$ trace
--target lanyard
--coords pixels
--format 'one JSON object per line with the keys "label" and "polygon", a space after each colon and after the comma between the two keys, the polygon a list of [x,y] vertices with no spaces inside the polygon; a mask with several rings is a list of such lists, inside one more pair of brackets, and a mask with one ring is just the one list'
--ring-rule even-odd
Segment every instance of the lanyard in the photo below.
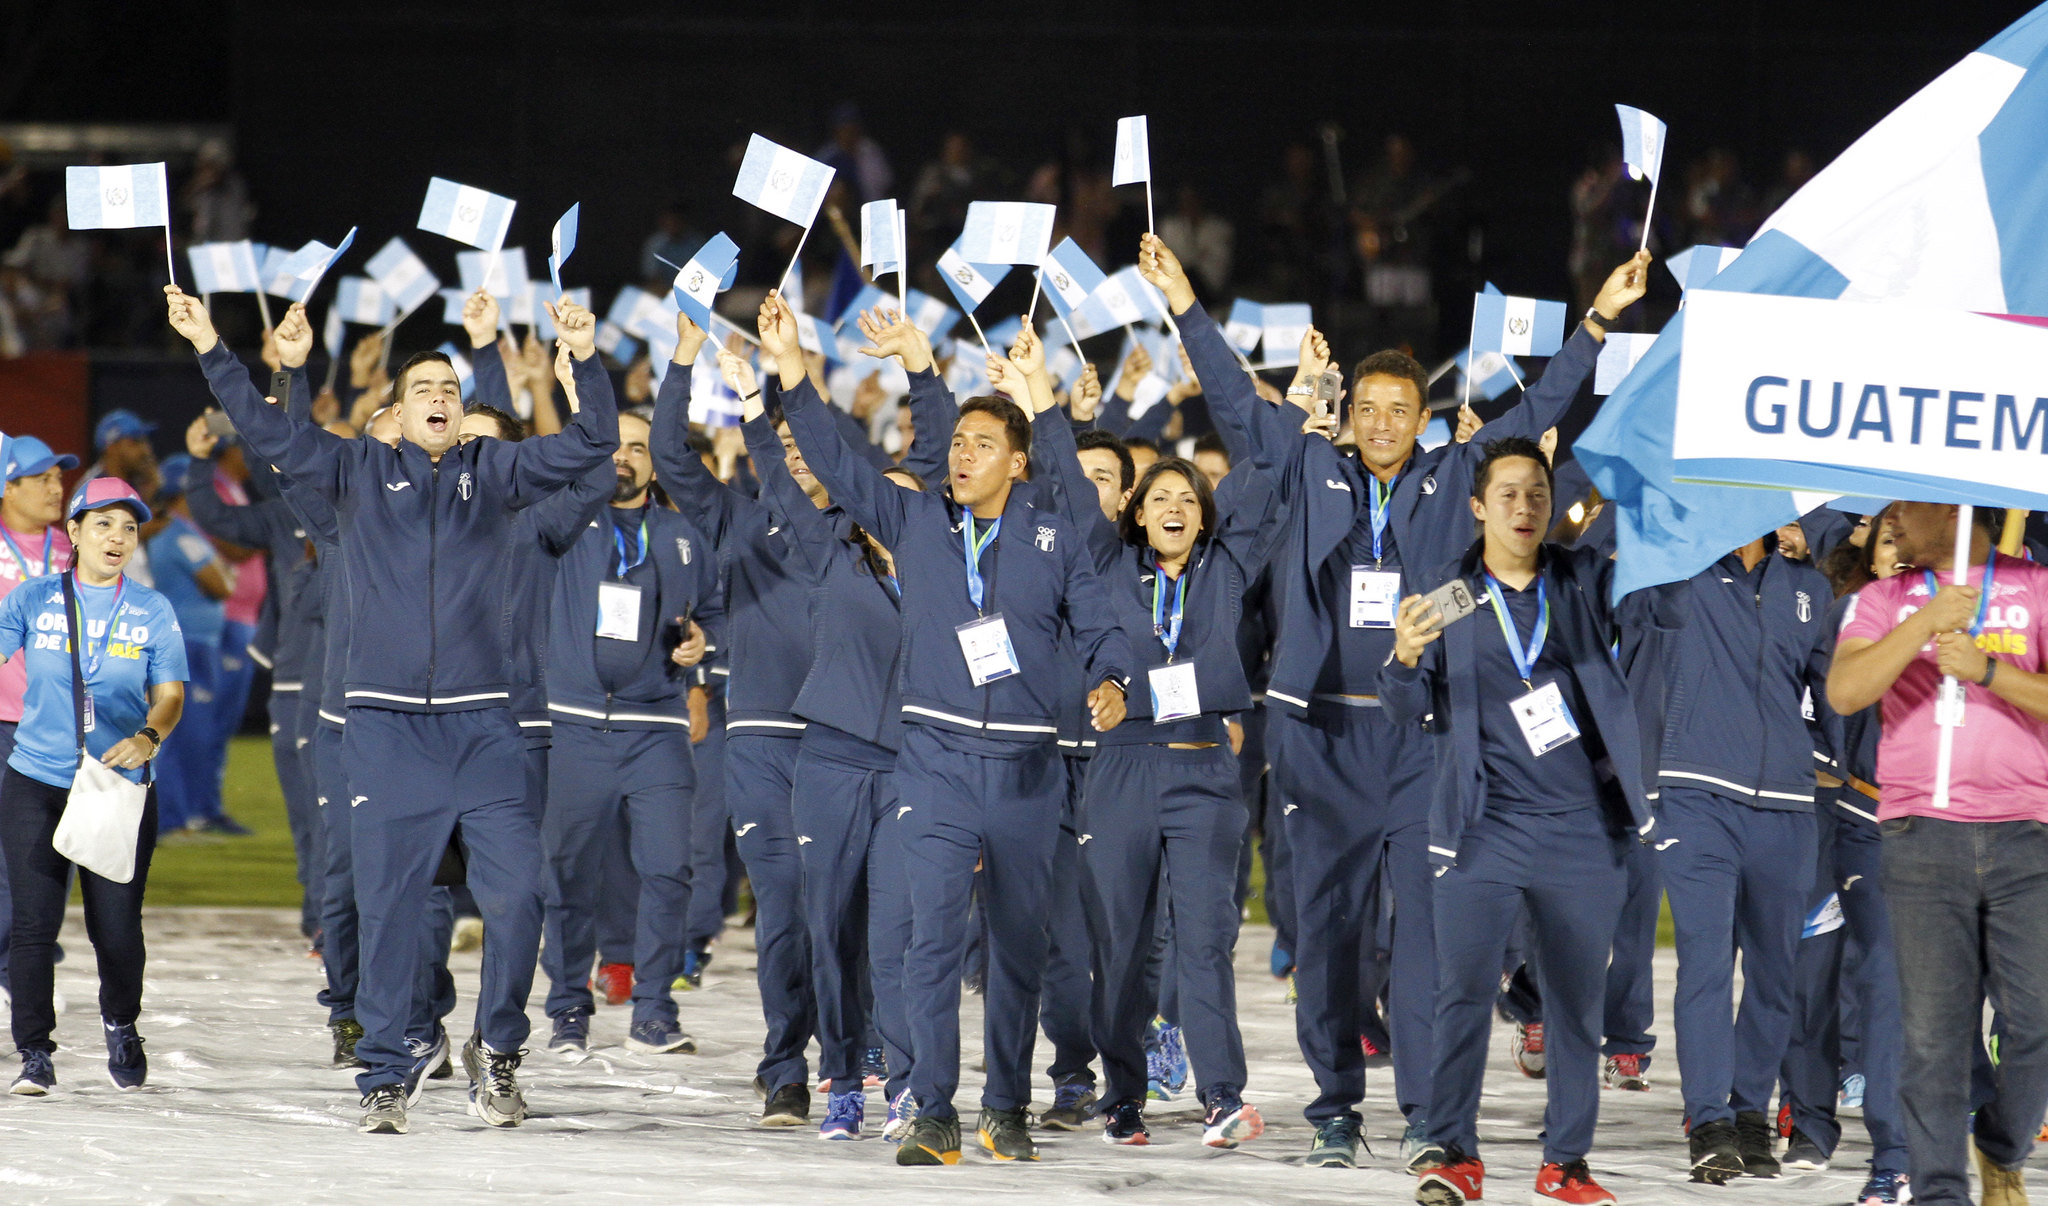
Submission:
{"label": "lanyard", "polygon": [[1152,611],[1154,632],[1164,645],[1170,662],[1175,654],[1182,629],[1187,582],[1192,566],[1185,566],[1175,585],[1170,615],[1165,611],[1166,595],[1162,585],[1167,576],[1154,556],[1155,569]]}
{"label": "lanyard", "polygon": [[617,562],[616,577],[624,578],[629,571],[645,561],[648,547],[648,530],[644,514],[639,524],[637,553],[632,560],[628,560],[627,548],[624,537],[615,523],[613,527],[613,532]]}
{"label": "lanyard", "polygon": [[1365,476],[1369,487],[1368,504],[1372,535],[1373,554],[1376,568],[1383,559],[1383,537],[1390,520],[1390,506],[1394,487],[1390,484],[1383,487],[1376,475],[1367,472]]}
{"label": "lanyard", "polygon": [[[31,576],[30,564],[24,552],[4,524],[0,524],[0,539],[3,539],[19,565],[22,576],[25,580]],[[44,532],[43,554],[39,574],[48,574],[51,567],[50,557],[52,548],[53,532],[47,527]]]}
{"label": "lanyard", "polygon": [[963,512],[962,532],[966,563],[967,589],[971,600],[978,612],[984,610],[984,579],[978,564],[982,554],[995,540],[999,532],[1002,520],[1000,516],[993,520],[985,534],[978,538],[975,534],[975,518],[971,512]]}
{"label": "lanyard", "polygon": [[111,633],[114,619],[119,615],[122,594],[125,589],[125,574],[117,578],[113,600],[108,614],[107,629],[103,634],[98,649],[93,646],[85,615],[83,585],[73,574],[77,603],[77,630],[79,635],[82,669],[88,684],[96,677],[107,638]]}
{"label": "lanyard", "polygon": [[1487,574],[1487,591],[1516,669],[1526,685],[1533,690],[1532,674],[1547,638],[1549,615],[1546,586],[1540,573],[1537,580],[1539,613],[1532,637],[1525,650],[1516,631],[1514,622],[1496,579],[1489,570]]}
{"label": "lanyard", "polygon": [[[1987,557],[1981,584],[1981,594],[1976,616],[1969,630],[1973,637],[1981,635],[1993,593],[1995,552]],[[1934,572],[1923,569],[1928,588],[1930,604],[1939,589],[1939,583]]]}
{"label": "lanyard", "polygon": [[901,601],[901,589],[900,582],[896,575],[884,573],[881,577],[886,586],[889,593],[894,600]]}

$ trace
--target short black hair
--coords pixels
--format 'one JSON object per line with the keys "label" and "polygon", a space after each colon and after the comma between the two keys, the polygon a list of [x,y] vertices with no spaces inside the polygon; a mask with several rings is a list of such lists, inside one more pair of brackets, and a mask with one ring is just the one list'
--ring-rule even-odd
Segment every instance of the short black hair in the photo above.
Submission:
{"label": "short black hair", "polygon": [[1201,529],[1197,539],[1205,540],[1216,535],[1218,519],[1212,490],[1206,477],[1188,460],[1177,457],[1163,457],[1148,467],[1133,490],[1118,520],[1119,536],[1128,544],[1144,548],[1149,543],[1145,530],[1138,522],[1145,496],[1161,476],[1171,473],[1184,477],[1196,495],[1201,517]]}
{"label": "short black hair", "polygon": [[1128,436],[1123,438],[1122,443],[1125,449],[1129,450],[1142,448],[1157,455],[1161,451],[1159,445],[1151,439],[1139,436]]}
{"label": "short black hair", "polygon": [[453,363],[447,355],[437,349],[432,349],[414,353],[404,361],[392,379],[392,401],[401,401],[407,374],[414,368],[424,363],[438,362],[448,366],[451,372],[455,371]]}
{"label": "short black hair", "polygon": [[1031,420],[1017,403],[1006,397],[986,395],[969,398],[960,404],[958,416],[962,419],[971,414],[979,413],[991,415],[1004,425],[1011,451],[1029,455],[1031,447]]}
{"label": "short black hair", "polygon": [[1193,449],[1194,454],[1212,453],[1222,455],[1225,459],[1227,464],[1232,463],[1232,457],[1227,446],[1219,434],[1215,432],[1209,432],[1197,437]]}
{"label": "short black hair", "polygon": [[1490,482],[1491,471],[1495,463],[1503,459],[1524,458],[1535,461],[1544,470],[1546,486],[1554,491],[1554,473],[1538,442],[1522,437],[1506,437],[1486,442],[1482,460],[1475,471],[1472,498],[1483,500],[1485,491]]}
{"label": "short black hair", "polygon": [[516,417],[498,408],[482,403],[471,403],[465,410],[465,414],[489,417],[500,429],[499,438],[507,442],[518,442],[524,439],[526,434],[524,424]]}
{"label": "short black hair", "polygon": [[1112,433],[1096,428],[1092,428],[1081,433],[1076,438],[1077,453],[1091,449],[1109,451],[1116,456],[1119,466],[1119,486],[1125,490],[1132,489],[1135,477],[1135,461],[1124,441]]}
{"label": "short black hair", "polygon": [[1429,392],[1429,379],[1427,371],[1415,358],[1398,349],[1386,349],[1369,355],[1358,363],[1353,374],[1354,387],[1365,378],[1371,376],[1388,376],[1406,379],[1415,387],[1419,401],[1426,402]]}

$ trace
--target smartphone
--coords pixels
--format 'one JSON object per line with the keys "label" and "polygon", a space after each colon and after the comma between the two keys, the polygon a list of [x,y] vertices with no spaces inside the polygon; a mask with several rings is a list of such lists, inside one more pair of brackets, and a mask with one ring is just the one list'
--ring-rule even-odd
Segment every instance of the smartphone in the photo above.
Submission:
{"label": "smartphone", "polygon": [[1429,592],[1425,597],[1426,601],[1433,606],[1442,619],[1439,630],[1472,614],[1477,608],[1477,602],[1467,583],[1461,578],[1456,578]]}
{"label": "smartphone", "polygon": [[1318,419],[1327,418],[1332,414],[1337,399],[1342,389],[1342,374],[1335,369],[1327,369],[1318,376],[1314,389],[1313,399],[1314,413]]}
{"label": "smartphone", "polygon": [[205,429],[208,435],[218,440],[232,438],[236,433],[231,419],[223,410],[211,409],[205,413]]}
{"label": "smartphone", "polygon": [[271,374],[270,383],[270,397],[274,398],[278,404],[285,404],[289,402],[292,379],[292,374],[287,371],[276,371]]}

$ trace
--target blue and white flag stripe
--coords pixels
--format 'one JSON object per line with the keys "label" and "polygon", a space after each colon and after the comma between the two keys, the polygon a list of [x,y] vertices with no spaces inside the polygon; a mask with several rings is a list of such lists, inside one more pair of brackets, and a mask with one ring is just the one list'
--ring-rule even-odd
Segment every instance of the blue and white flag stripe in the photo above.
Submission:
{"label": "blue and white flag stripe", "polygon": [[1150,181],[1149,136],[1147,117],[1141,115],[1118,119],[1113,167],[1113,187]]}
{"label": "blue and white flag stripe", "polygon": [[1659,177],[1666,134],[1665,123],[1644,111],[1630,106],[1616,104],[1621,128],[1623,157],[1630,174],[1634,179],[1654,181]]}
{"label": "blue and white flag stripe", "polygon": [[902,254],[900,246],[897,203],[893,198],[866,203],[861,209],[861,262],[863,266],[871,266],[877,275],[901,271]]}
{"label": "blue and white flag stripe", "polygon": [[332,313],[338,313],[344,322],[383,327],[394,316],[395,312],[391,301],[374,280],[365,277],[345,276],[338,281]]}
{"label": "blue and white flag stripe", "polygon": [[752,134],[733,188],[733,195],[780,218],[808,228],[813,222],[836,171],[831,166]]}
{"label": "blue and white flag stripe", "polygon": [[975,201],[970,203],[962,233],[953,245],[962,258],[971,263],[982,265],[1039,265],[1046,259],[1056,214],[1056,206],[1040,203]]}
{"label": "blue and white flag stripe", "polygon": [[1671,255],[1664,264],[1681,286],[1682,291],[1706,285],[1722,272],[1741,252],[1741,248],[1713,245],[1699,245]]}
{"label": "blue and white flag stripe", "polygon": [[1039,271],[1046,293],[1057,313],[1063,318],[1069,318],[1107,279],[1106,274],[1072,238],[1066,238],[1049,252]]}
{"label": "blue and white flag stripe", "polygon": [[560,275],[561,265],[568,260],[575,250],[580,222],[580,202],[572,205],[555,223],[551,233],[551,251],[548,261],[550,277],[556,295],[560,297],[564,293]]}
{"label": "blue and white flag stripe", "polygon": [[700,328],[710,329],[712,308],[718,293],[732,284],[735,279],[739,249],[734,241],[723,232],[718,232],[676,273],[672,287],[675,302]]}
{"label": "blue and white flag stripe", "polygon": [[516,206],[513,200],[435,176],[431,181],[417,221],[418,229],[442,235],[476,248],[490,250],[502,247]]}
{"label": "blue and white flag stripe", "polygon": [[1473,325],[1473,347],[1480,351],[1497,351],[1510,356],[1549,357],[1562,347],[1567,313],[1566,303],[1495,294],[1481,293],[1476,295]]}
{"label": "blue and white flag stripe", "polygon": [[976,309],[1009,271],[1008,264],[987,264],[970,262],[964,257],[957,244],[941,255],[937,263],[940,274],[962,307],[970,312]]}
{"label": "blue and white flag stripe", "polygon": [[161,226],[168,228],[170,207],[164,163],[109,166],[71,166],[66,168],[66,194],[68,225],[73,230],[127,228]]}
{"label": "blue and white flag stripe", "polygon": [[468,294],[484,289],[502,302],[518,296],[528,289],[529,276],[524,248],[514,247],[495,252],[481,251],[458,252],[456,256],[461,288]]}
{"label": "blue and white flag stripe", "polygon": [[261,289],[262,281],[260,267],[253,243],[244,240],[236,242],[222,242],[199,244],[188,247],[188,259],[198,292],[205,294],[229,292],[253,292]]}
{"label": "blue and white flag stripe", "polygon": [[401,313],[410,314],[431,299],[440,287],[439,280],[401,238],[394,236],[365,264],[365,271],[393,301]]}

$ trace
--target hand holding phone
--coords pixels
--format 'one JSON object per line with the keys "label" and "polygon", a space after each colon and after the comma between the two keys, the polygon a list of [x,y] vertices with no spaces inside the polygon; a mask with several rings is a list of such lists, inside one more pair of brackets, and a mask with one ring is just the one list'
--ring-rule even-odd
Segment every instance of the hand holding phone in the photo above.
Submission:
{"label": "hand holding phone", "polygon": [[215,440],[233,438],[235,431],[231,418],[223,410],[211,409],[204,414],[204,427],[207,435]]}
{"label": "hand holding phone", "polygon": [[270,389],[269,400],[276,404],[285,404],[289,402],[292,379],[292,373],[288,371],[273,371],[270,377]]}

